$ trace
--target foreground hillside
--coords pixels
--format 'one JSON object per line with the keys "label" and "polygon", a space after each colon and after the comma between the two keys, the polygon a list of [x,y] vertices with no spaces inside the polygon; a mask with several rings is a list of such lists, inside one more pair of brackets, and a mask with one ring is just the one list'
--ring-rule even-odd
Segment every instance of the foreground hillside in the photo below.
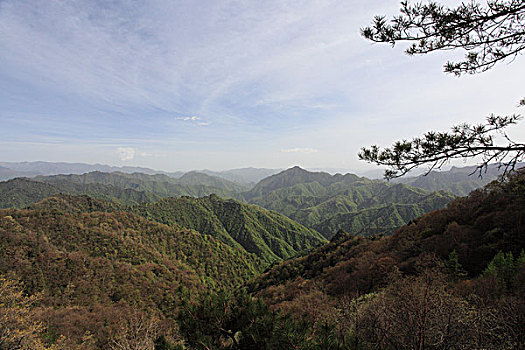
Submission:
{"label": "foreground hillside", "polygon": [[110,212],[114,204],[85,197],[60,196],[47,199],[26,210],[0,210],[0,274],[23,281],[25,292],[31,295],[40,294],[38,317],[45,321],[49,332],[57,335],[66,335],[74,341],[80,341],[85,333],[93,334],[97,347],[107,348],[108,334],[119,326],[119,317],[132,312],[134,308],[147,311],[148,317],[155,316],[169,324],[177,312],[179,302],[178,290],[184,289],[196,296],[204,291],[219,288],[233,288],[260,271],[261,263],[254,255],[232,248],[208,235],[174,225],[169,226],[151,221],[129,212],[116,211]]}
{"label": "foreground hillside", "polygon": [[371,180],[351,174],[343,175],[339,174],[333,175],[321,172],[311,172],[295,167],[264,179],[251,190],[243,195],[249,202],[268,209],[277,211],[306,226],[316,230],[328,238],[332,237],[340,229],[356,234],[369,235],[378,233],[390,234],[411,220],[429,211],[443,207],[455,197],[445,192],[431,192],[401,184],[392,184],[377,180]]}

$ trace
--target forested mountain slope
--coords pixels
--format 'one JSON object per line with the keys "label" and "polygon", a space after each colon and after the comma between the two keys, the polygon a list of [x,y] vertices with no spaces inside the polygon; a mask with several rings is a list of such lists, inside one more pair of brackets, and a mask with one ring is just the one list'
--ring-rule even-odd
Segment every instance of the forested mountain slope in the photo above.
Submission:
{"label": "forested mountain slope", "polygon": [[360,179],[357,175],[351,174],[342,175],[340,174],[333,175],[323,172],[310,172],[303,169],[298,166],[294,166],[277,174],[268,177],[260,181],[255,187],[244,195],[248,199],[269,194],[271,192],[279,189],[288,188],[298,184],[317,183],[324,187],[339,182],[349,184]]}
{"label": "forested mountain slope", "polygon": [[269,211],[253,205],[248,205],[232,199],[226,200],[215,195],[211,195],[206,197],[198,198],[185,197],[164,199],[158,202],[131,207],[133,211],[148,218],[168,224],[174,224],[194,229],[204,234],[209,234],[233,247],[239,248],[255,254],[268,263],[294,256],[297,252],[314,247],[325,242],[325,238],[315,231],[307,228],[278,213]]}
{"label": "forested mountain slope", "polygon": [[357,234],[368,235],[378,233],[390,234],[398,228],[412,219],[432,210],[441,208],[454,198],[450,194],[443,192],[430,192],[401,184],[392,184],[381,181],[362,178],[352,174],[341,175],[341,174],[332,175],[320,172],[309,172],[299,167],[295,167],[264,179],[251,190],[243,195],[252,204],[256,204],[268,209],[277,211],[301,223],[322,233],[328,239],[340,229]]}
{"label": "forested mountain slope", "polygon": [[[189,302],[179,318],[180,329],[190,347],[214,349],[258,348],[260,344],[273,349],[433,349],[521,349],[525,343],[525,245],[524,238],[525,178],[524,174],[511,177],[506,183],[496,183],[452,202],[446,209],[434,211],[405,225],[392,236],[367,238],[338,232],[330,243],[300,257],[283,262],[247,284],[252,296],[241,293],[217,293]],[[271,305],[270,309],[254,297],[262,298]]]}
{"label": "forested mountain slope", "polygon": [[38,176],[32,179],[22,178],[17,178],[0,183],[0,208],[22,208],[52,195],[62,193],[78,195],[85,194],[99,199],[110,200],[123,204],[134,204],[148,202],[153,202],[166,197],[192,196],[196,197],[208,195],[212,193],[227,197],[237,196],[245,187],[223,179],[199,173],[188,173],[178,180],[161,174],[154,175],[140,174],[92,172],[80,175],[66,175]]}
{"label": "forested mountain slope", "polygon": [[56,181],[52,183],[43,182],[25,178],[16,178],[4,182],[0,182],[0,208],[23,208],[42,200],[50,196],[62,193],[75,195],[86,194],[99,199],[109,200],[123,204],[131,204],[156,201],[162,197],[149,191],[139,191],[129,188],[123,188],[97,183],[89,183],[85,184],[66,181]]}
{"label": "forested mountain slope", "polygon": [[[0,211],[3,218],[7,218],[4,223],[12,223],[10,233],[18,232],[33,233],[46,236],[45,241],[64,251],[82,251],[92,255],[137,264],[153,259],[179,260],[197,273],[204,280],[209,279],[213,284],[224,285],[233,285],[257,271],[260,262],[255,256],[231,248],[210,236],[173,224],[169,226],[149,220],[128,211],[121,211],[122,207],[111,202],[93,199],[87,196],[60,196],[48,198],[24,210],[6,209]],[[225,270],[216,270],[225,266]]]}
{"label": "forested mountain slope", "polygon": [[234,183],[227,180],[196,172],[190,172],[177,179],[161,174],[150,175],[139,173],[134,173],[130,174],[118,172],[109,173],[99,172],[91,172],[80,175],[70,175],[40,176],[34,179],[41,181],[54,184],[58,184],[69,182],[83,184],[99,184],[110,185],[121,188],[128,188],[141,191],[148,191],[164,197],[187,195],[196,197],[208,195],[212,193],[223,196],[230,196],[246,189],[245,187]]}
{"label": "forested mountain slope", "polygon": [[525,246],[525,173],[513,177],[503,184],[497,182],[479,190],[472,192],[469,196],[455,199],[444,209],[434,211],[412,221],[398,230],[391,236],[381,238],[373,237],[369,238],[359,237],[340,231],[329,244],[322,246],[304,256],[282,262],[273,269],[257,278],[251,285],[251,289],[274,298],[276,289],[286,286],[286,295],[299,295],[298,290],[307,285],[322,283],[330,294],[341,295],[353,290],[358,290],[362,293],[372,291],[388,282],[388,275],[396,270],[403,274],[416,274],[420,269],[422,263],[431,265],[437,263],[432,261],[422,262],[427,257],[432,256],[439,261],[446,262],[454,250],[458,260],[468,277],[479,276],[499,251],[510,252],[517,257]]}
{"label": "forested mountain slope", "polygon": [[277,308],[308,324],[310,336],[334,349],[412,349],[422,346],[426,349],[521,349],[525,343],[525,207],[525,173],[512,175],[505,183],[492,183],[483,189],[474,191],[468,197],[455,199],[444,209],[431,212],[402,227],[393,236],[364,238],[340,232],[328,243],[303,256],[282,262],[249,283],[249,290]]}
{"label": "forested mountain slope", "polygon": [[[311,248],[326,240],[320,234],[297,223],[280,214],[251,205],[247,205],[233,200],[224,200],[215,195],[202,198],[185,197],[180,199],[170,198],[159,201],[163,197],[180,190],[187,190],[196,196],[204,189],[205,193],[222,185],[225,192],[230,183],[225,180],[198,173],[188,173],[176,182],[191,184],[181,185],[163,175],[104,173],[95,172],[82,175],[61,175],[46,177],[39,177],[34,180],[22,178],[0,183],[0,207],[11,207],[22,208],[53,195],[61,194],[86,194],[94,198],[108,200],[120,205],[123,210],[130,205],[135,212],[152,219],[168,224],[179,224],[184,227],[195,229],[202,233],[211,235],[236,248],[256,254],[267,263],[291,257],[299,251]],[[206,181],[210,186],[192,184]],[[149,205],[138,205],[142,203],[152,203]]]}
{"label": "forested mountain slope", "polygon": [[[7,297],[27,296],[41,301],[31,307],[31,322],[43,321],[39,338],[61,349],[106,349],[122,340],[147,339],[159,349],[216,349],[255,349],[263,346],[274,349],[409,349],[425,343],[424,349],[520,349],[525,342],[525,298],[525,220],[525,175],[516,174],[503,183],[495,183],[466,197],[454,200],[447,207],[414,219],[391,236],[369,238],[338,232],[328,244],[322,245],[299,257],[283,261],[257,277],[264,264],[253,254],[248,254],[235,234],[256,225],[259,232],[272,233],[267,224],[273,221],[266,210],[217,197],[166,199],[156,204],[134,205],[125,212],[122,205],[85,196],[54,196],[23,210],[9,209],[0,211],[0,291],[8,290]],[[180,224],[220,231],[220,239],[185,228]],[[9,280],[24,282],[23,293],[9,292]],[[246,285],[251,295],[234,287],[253,277]],[[233,238],[233,247],[222,242],[228,235]],[[153,220],[166,220],[167,226]],[[199,219],[212,217],[211,223]],[[224,286],[224,291],[212,290]]]}
{"label": "forested mountain slope", "polygon": [[167,321],[175,315],[179,304],[177,291],[183,288],[195,296],[212,288],[236,286],[259,271],[262,265],[257,257],[242,250],[235,249],[208,235],[174,225],[169,226],[148,220],[130,212],[116,211],[106,212],[117,209],[115,204],[86,197],[57,196],[49,198],[28,209],[20,210],[10,209],[0,210],[0,275],[13,276],[24,283],[25,292],[31,295],[41,293],[39,317],[47,323],[49,336],[65,334],[77,342],[88,332],[95,337],[97,348],[108,348],[108,333],[117,323],[122,313],[131,313],[132,309],[147,310],[148,317],[158,317]]}

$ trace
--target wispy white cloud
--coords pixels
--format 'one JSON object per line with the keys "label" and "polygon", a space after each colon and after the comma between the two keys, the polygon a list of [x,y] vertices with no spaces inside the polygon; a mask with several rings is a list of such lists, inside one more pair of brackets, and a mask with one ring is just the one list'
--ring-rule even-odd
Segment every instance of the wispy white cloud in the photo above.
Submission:
{"label": "wispy white cloud", "polygon": [[[360,37],[354,25],[355,4],[343,1],[329,2],[307,0],[299,3],[293,0],[232,2],[228,1],[210,2],[205,8],[194,2],[183,3],[161,0],[150,2],[115,1],[110,4],[83,0],[55,1],[6,0],[1,3],[0,20],[0,61],[20,78],[51,82],[55,89],[93,98],[116,107],[129,104],[144,105],[171,111],[186,110],[188,106],[207,111],[216,110],[226,100],[237,100],[238,107],[249,108],[257,100],[276,101],[278,96],[284,96],[288,100],[316,99],[322,89],[327,94],[339,90],[347,83],[341,77],[358,66],[338,64],[356,56],[362,49],[355,48],[354,41]],[[236,96],[244,91],[257,96],[244,96],[244,102]],[[256,82],[259,87],[256,91],[250,86]]]}
{"label": "wispy white cloud", "polygon": [[175,118],[178,120],[189,121],[196,121],[201,119],[200,117],[194,116],[188,116],[186,117],[179,117]]}
{"label": "wispy white cloud", "polygon": [[191,123],[191,124],[201,126],[206,126],[210,124],[210,122],[204,121],[203,122],[202,118],[195,116],[188,116],[184,117],[177,117],[176,120],[179,120]]}
{"label": "wispy white cloud", "polygon": [[116,150],[117,153],[121,161],[124,161],[131,160],[135,157],[136,151],[136,149],[131,147],[118,147]]}
{"label": "wispy white cloud", "polygon": [[121,161],[125,161],[135,159],[138,157],[136,156],[143,158],[156,158],[164,156],[161,153],[155,152],[140,151],[136,148],[132,147],[119,147],[115,150],[118,155],[118,156]]}
{"label": "wispy white cloud", "polygon": [[152,157],[162,157],[162,154],[158,153],[154,153],[142,151],[137,153],[138,156],[147,158]]}
{"label": "wispy white cloud", "polygon": [[284,153],[314,153],[318,152],[318,150],[313,148],[292,148],[288,149],[282,149],[281,152]]}

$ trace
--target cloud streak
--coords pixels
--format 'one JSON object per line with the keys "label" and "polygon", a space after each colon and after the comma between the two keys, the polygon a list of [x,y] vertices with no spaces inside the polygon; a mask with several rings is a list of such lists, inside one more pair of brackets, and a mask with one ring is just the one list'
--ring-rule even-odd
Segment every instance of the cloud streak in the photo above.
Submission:
{"label": "cloud streak", "polygon": [[195,116],[187,116],[185,117],[177,117],[176,120],[180,120],[186,122],[188,122],[194,125],[205,126],[210,125],[210,122],[204,121],[199,117]]}
{"label": "cloud streak", "polygon": [[179,117],[175,118],[178,120],[189,121],[196,121],[202,119],[196,116],[190,116],[188,117]]}
{"label": "cloud streak", "polygon": [[[2,2],[0,16],[0,45],[2,60],[20,78],[27,79],[33,74],[53,84],[54,88],[113,105],[139,105],[171,111],[182,111],[190,107],[207,112],[217,110],[226,99],[232,99],[243,90],[248,93],[240,108],[250,108],[255,100],[264,100],[273,105],[280,103],[280,95],[286,102],[316,99],[322,85],[327,94],[341,88],[340,75],[350,68],[333,64],[348,59],[357,53],[352,43],[359,35],[349,26],[353,5],[338,1],[332,4],[310,0],[299,3],[292,1],[247,2],[242,4],[229,2],[212,2],[206,8],[190,3],[174,3],[170,1],[138,2],[116,1],[110,4],[79,0],[51,2],[47,1],[9,0]],[[259,89],[245,88],[258,81]],[[310,84],[315,79],[317,88]],[[237,20],[230,21],[232,14]]]}

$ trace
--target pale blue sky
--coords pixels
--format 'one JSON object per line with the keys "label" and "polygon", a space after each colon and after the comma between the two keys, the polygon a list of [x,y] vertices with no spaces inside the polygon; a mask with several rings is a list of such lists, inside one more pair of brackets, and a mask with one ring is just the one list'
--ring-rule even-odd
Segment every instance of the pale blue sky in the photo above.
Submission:
{"label": "pale blue sky", "polygon": [[[484,74],[459,78],[442,73],[443,62],[454,57],[449,53],[410,58],[403,54],[403,44],[393,49],[387,45],[372,44],[360,37],[358,29],[369,24],[374,15],[396,13],[398,1],[305,0],[301,1],[182,1],[150,0],[146,1],[0,0],[0,161],[63,161],[145,166],[168,171],[199,168],[224,169],[249,166],[279,168],[297,164],[307,167],[360,169],[367,168],[356,156],[361,146],[373,144],[387,145],[398,139],[418,135],[430,129],[446,129],[451,125],[466,121],[480,122],[488,113],[517,113],[516,103],[524,96],[525,59],[519,56],[512,64],[503,64]],[[511,133],[525,140],[524,126],[519,124]]]}

